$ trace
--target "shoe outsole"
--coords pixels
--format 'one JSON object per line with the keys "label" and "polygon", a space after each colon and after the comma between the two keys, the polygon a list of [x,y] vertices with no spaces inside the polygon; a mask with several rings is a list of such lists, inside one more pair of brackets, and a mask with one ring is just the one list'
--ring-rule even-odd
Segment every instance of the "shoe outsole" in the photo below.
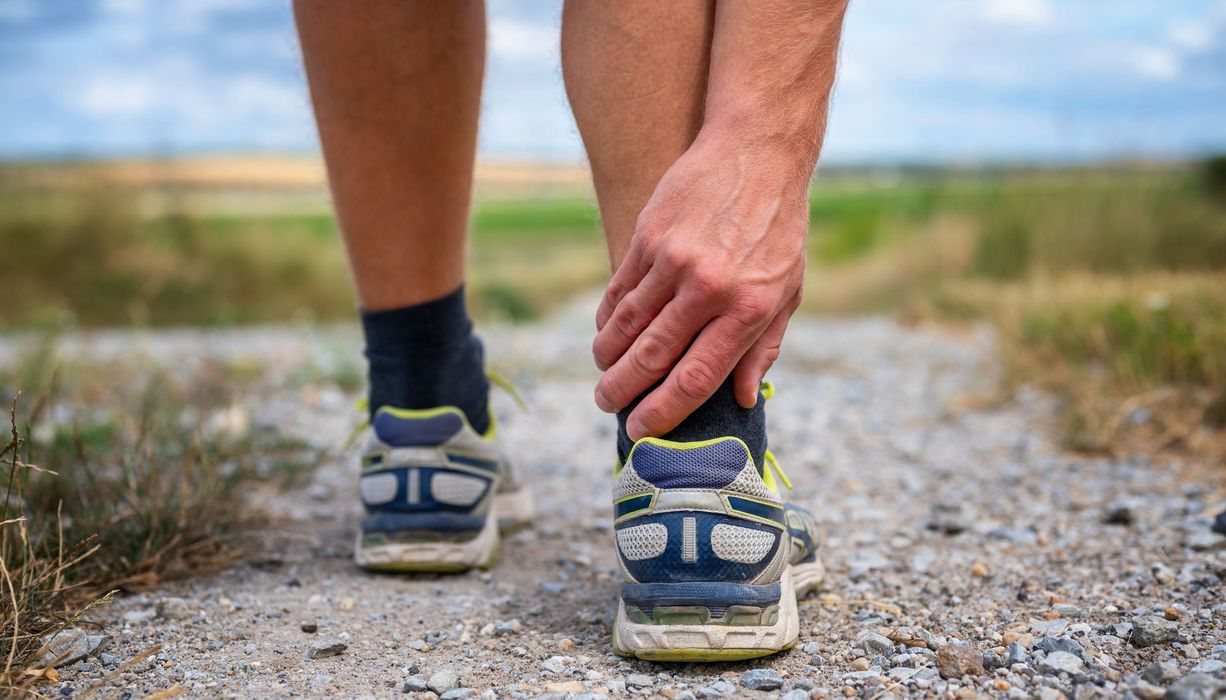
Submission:
{"label": "shoe outsole", "polygon": [[667,625],[635,623],[627,616],[624,603],[620,602],[612,633],[612,646],[615,653],[622,656],[662,662],[726,662],[753,659],[771,655],[792,648],[799,638],[798,600],[817,588],[825,574],[820,561],[788,566],[781,580],[782,606],[778,622],[773,625],[753,626],[697,625]]}
{"label": "shoe outsole", "polygon": [[449,574],[462,573],[475,568],[487,570],[496,565],[500,553],[502,537],[531,526],[534,515],[531,497],[525,488],[514,492],[498,495],[491,506],[485,526],[475,539],[465,543],[425,543],[387,544],[363,547],[360,532],[355,547],[355,562],[366,571],[392,573],[428,573]]}

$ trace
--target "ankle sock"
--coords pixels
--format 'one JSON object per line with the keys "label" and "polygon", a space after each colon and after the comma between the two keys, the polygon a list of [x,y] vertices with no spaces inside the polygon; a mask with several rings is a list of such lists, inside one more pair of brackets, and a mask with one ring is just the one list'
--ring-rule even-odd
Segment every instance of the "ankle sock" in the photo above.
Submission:
{"label": "ankle sock", "polygon": [[473,327],[465,306],[463,284],[457,290],[441,298],[391,310],[361,312],[369,370],[369,402],[371,413],[384,406],[411,409],[425,409],[443,406],[460,407],[476,432],[483,433],[489,428],[488,400],[489,385],[484,372],[484,355],[482,343],[473,333]]}
{"label": "ankle sock", "polygon": [[[764,455],[767,445],[765,427],[764,399],[760,394],[756,405],[750,409],[742,408],[736,401],[730,376],[712,396],[674,429],[662,438],[683,443],[728,436],[735,436],[745,441],[759,470],[764,469]],[[626,421],[633,408],[648,394],[650,389],[617,414],[618,422],[617,448],[619,459],[625,461],[633,444],[626,431]]]}

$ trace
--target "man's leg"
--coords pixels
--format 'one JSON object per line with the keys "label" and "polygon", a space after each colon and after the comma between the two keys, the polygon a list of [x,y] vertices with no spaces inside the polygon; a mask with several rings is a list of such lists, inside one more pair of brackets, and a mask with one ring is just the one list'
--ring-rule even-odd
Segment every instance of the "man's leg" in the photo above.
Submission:
{"label": "man's leg", "polygon": [[370,368],[372,412],[384,405],[414,409],[448,405],[460,406],[476,429],[482,433],[488,424],[481,344],[473,337],[463,298],[466,235],[485,52],[485,8],[481,0],[436,3],[371,0],[355,3],[326,0],[295,0],[295,14],[330,183],[363,314]]}
{"label": "man's leg", "polygon": [[356,561],[365,568],[395,571],[457,571],[493,563],[501,527],[514,527],[530,517],[531,504],[492,437],[482,346],[472,331],[463,296],[465,246],[485,48],[484,3],[477,1],[440,2],[296,0],[295,13],[332,190],[359,297],[370,368],[370,405],[373,435],[362,458],[361,494],[366,510],[356,548]]}
{"label": "man's leg", "polygon": [[[617,269],[628,251],[638,217],[662,176],[691,145],[702,124],[714,15],[714,2],[664,3],[645,1],[607,3],[588,0],[568,0],[563,13],[563,69],[569,98],[588,153],[613,269]],[[681,441],[695,441],[732,435],[746,441],[758,465],[763,462],[766,443],[762,402],[749,410],[736,404],[730,379],[705,403],[664,438]],[[624,461],[632,443],[626,432],[626,419],[637,401],[619,412],[618,453]]]}
{"label": "man's leg", "polygon": [[[568,0],[564,16],[563,64],[569,94],[591,163],[616,278],[596,315],[600,331],[592,349],[605,374],[596,390],[597,403],[607,410],[618,408],[620,461],[613,483],[615,541],[624,578],[613,634],[615,652],[655,661],[721,661],[757,658],[792,646],[799,636],[798,596],[814,588],[822,576],[812,515],[784,501],[788,480],[766,452],[762,400],[743,409],[728,379],[712,394],[687,391],[697,408],[680,422],[655,422],[665,441],[629,438],[655,434],[630,410],[660,415],[660,404],[636,395],[650,387],[650,378],[687,372],[684,359],[666,349],[687,347],[697,331],[678,319],[687,307],[661,298],[646,270],[638,269],[639,285],[619,290],[617,279],[649,258],[653,224],[681,200],[703,211],[674,232],[704,260],[743,262],[719,247],[737,243],[738,233],[762,234],[756,218],[737,218],[743,211],[728,211],[727,197],[700,197],[675,173],[703,145],[699,127],[705,132],[713,32],[718,43],[720,19],[708,4],[607,3]],[[757,176],[735,178],[739,154],[709,148],[700,157],[732,162],[734,174],[716,178],[722,187],[746,193],[756,211],[772,208]],[[728,326],[712,321],[695,340],[729,345]],[[711,288],[731,270],[708,266],[699,277]],[[755,395],[757,375],[741,386],[744,405]],[[627,343],[611,347],[609,329],[616,329]],[[717,210],[733,223],[732,231],[717,226]],[[635,376],[640,383],[626,385],[610,376]],[[653,271],[657,278],[677,276],[684,270]],[[636,363],[632,373],[614,371]],[[718,385],[713,362],[707,371]],[[610,296],[622,299],[609,307]]]}

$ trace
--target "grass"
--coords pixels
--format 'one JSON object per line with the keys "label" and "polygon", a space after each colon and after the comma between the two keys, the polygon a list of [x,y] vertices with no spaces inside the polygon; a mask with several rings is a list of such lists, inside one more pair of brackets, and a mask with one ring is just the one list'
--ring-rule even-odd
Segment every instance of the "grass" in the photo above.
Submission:
{"label": "grass", "polygon": [[849,256],[818,258],[810,273],[805,308],[826,313],[895,312],[911,320],[986,321],[996,327],[1002,340],[1011,384],[1038,383],[1063,398],[1065,443],[1071,447],[1117,454],[1177,450],[1219,459],[1226,456],[1220,433],[1226,422],[1226,262],[1226,196],[1213,165],[1200,170],[1052,173],[989,180],[949,201],[941,194],[925,216],[914,217],[915,206],[879,219],[871,235],[875,243]]}
{"label": "grass", "polygon": [[187,374],[142,358],[81,362],[62,356],[49,339],[28,346],[20,360],[0,372],[0,387],[12,400],[11,438],[1,454],[8,469],[4,516],[0,521],[0,589],[0,689],[14,690],[55,673],[38,673],[43,638],[66,626],[78,624],[91,607],[107,602],[112,591],[140,590],[168,579],[222,567],[253,548],[250,537],[268,524],[262,513],[245,502],[244,495],[263,484],[284,485],[316,463],[321,454],[303,442],[249,427],[237,398],[260,390],[247,371],[217,364]]}

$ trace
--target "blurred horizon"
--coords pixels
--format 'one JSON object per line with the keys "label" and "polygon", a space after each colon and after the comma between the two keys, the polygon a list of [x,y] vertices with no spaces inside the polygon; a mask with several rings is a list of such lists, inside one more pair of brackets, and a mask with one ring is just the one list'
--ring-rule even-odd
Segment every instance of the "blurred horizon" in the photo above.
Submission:
{"label": "blurred horizon", "polygon": [[[1194,160],[1226,149],[1226,0],[1088,2],[1072,5],[1040,0],[947,0],[919,5],[896,0],[851,3],[823,162],[832,165],[1156,162]],[[318,148],[288,3],[230,0],[160,3],[143,0],[0,1],[0,160],[92,160],[270,154],[317,156]],[[559,0],[527,2],[517,0],[489,4],[489,52],[478,159],[487,162],[580,163],[584,155],[562,89],[558,51]]]}

